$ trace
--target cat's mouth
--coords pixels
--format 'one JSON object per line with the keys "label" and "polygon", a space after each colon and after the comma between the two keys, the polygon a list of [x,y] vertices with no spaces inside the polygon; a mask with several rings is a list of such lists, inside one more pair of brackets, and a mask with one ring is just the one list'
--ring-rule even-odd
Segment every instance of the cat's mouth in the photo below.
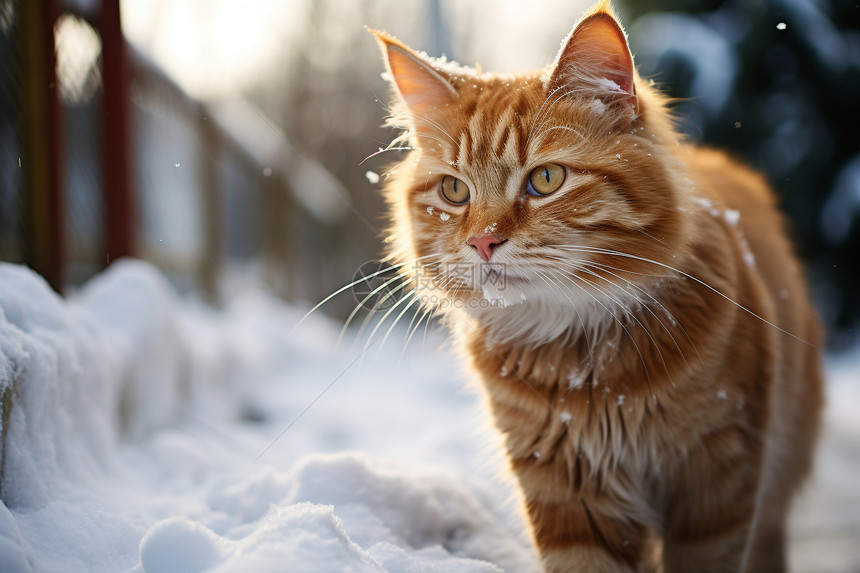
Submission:
{"label": "cat's mouth", "polygon": [[520,285],[529,282],[529,278],[510,265],[505,263],[483,263],[478,267],[477,278],[477,288],[494,287],[498,289],[502,289],[507,286],[516,285]]}
{"label": "cat's mouth", "polygon": [[522,293],[528,293],[533,280],[523,270],[505,262],[487,262],[477,263],[462,261],[448,263],[439,269],[439,274],[433,277],[433,283],[450,298],[468,300],[472,298],[497,301],[499,306],[506,306],[526,300]]}
{"label": "cat's mouth", "polygon": [[478,286],[484,298],[504,300],[506,306],[526,299],[519,294],[524,292],[523,286],[528,282],[527,278],[516,272],[507,265],[502,263],[487,263],[480,266]]}
{"label": "cat's mouth", "polygon": [[480,285],[483,286],[487,284],[496,284],[500,282],[506,282],[508,278],[514,278],[507,272],[506,265],[502,264],[492,264],[488,263],[480,266]]}

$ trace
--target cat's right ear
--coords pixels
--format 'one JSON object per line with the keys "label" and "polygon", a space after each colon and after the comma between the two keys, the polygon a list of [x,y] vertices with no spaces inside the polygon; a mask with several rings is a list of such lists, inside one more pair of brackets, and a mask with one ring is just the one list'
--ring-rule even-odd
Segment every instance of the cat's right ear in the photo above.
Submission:
{"label": "cat's right ear", "polygon": [[383,32],[368,29],[379,42],[391,79],[397,92],[412,114],[420,116],[451,103],[457,98],[457,93],[451,83],[427,62],[395,38]]}
{"label": "cat's right ear", "polygon": [[625,110],[634,118],[639,112],[639,104],[636,92],[635,80],[636,76],[632,58],[625,33],[608,0],[601,0],[590,9],[570,34],[557,58],[549,86],[551,90],[566,89],[576,92],[585,92],[602,99],[623,102]]}

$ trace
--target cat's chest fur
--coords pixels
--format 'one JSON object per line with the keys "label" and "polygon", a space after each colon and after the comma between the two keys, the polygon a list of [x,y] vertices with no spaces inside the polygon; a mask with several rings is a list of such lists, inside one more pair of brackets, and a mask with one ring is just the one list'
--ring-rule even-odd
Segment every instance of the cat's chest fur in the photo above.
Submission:
{"label": "cat's chest fur", "polygon": [[[634,512],[645,522],[656,521],[673,494],[664,485],[684,481],[681,474],[698,472],[696,460],[688,456],[704,444],[731,459],[754,460],[759,452],[748,446],[747,434],[760,432],[766,416],[766,382],[775,375],[764,358],[773,332],[761,327],[758,343],[739,348],[735,341],[749,331],[749,321],[738,320],[737,306],[695,282],[680,276],[656,286],[649,305],[633,306],[615,314],[604,308],[603,322],[586,328],[583,315],[570,315],[570,331],[551,340],[536,343],[500,339],[478,321],[459,331],[458,337],[465,342],[472,365],[481,378],[497,427],[503,434],[511,464],[522,480],[539,482],[543,497],[555,500],[577,498],[586,490],[617,499],[637,499]],[[724,249],[709,246],[707,240],[691,249],[690,265],[705,258],[698,250],[709,252],[708,264],[733,280],[737,294],[758,288],[755,275],[742,265],[742,254],[723,239]],[[702,219],[716,237],[730,237],[733,232],[724,225]],[[740,386],[737,381],[754,377],[764,382],[758,390]],[[528,302],[498,313],[531,313]],[[682,330],[674,320],[683,314],[687,319]]]}

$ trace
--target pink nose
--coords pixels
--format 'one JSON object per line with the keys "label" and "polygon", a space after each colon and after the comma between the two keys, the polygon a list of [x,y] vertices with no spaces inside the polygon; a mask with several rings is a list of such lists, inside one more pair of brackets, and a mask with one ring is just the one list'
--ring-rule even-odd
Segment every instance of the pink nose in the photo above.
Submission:
{"label": "pink nose", "polygon": [[467,243],[475,247],[479,255],[485,262],[489,262],[495,247],[496,246],[506,241],[507,240],[499,235],[491,234],[469,237]]}

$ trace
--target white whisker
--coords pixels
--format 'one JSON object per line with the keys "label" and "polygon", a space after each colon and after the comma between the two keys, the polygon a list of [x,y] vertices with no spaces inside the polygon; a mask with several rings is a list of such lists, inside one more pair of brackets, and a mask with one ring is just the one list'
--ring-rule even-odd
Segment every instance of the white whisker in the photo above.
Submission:
{"label": "white whisker", "polygon": [[580,323],[591,363],[594,364],[594,357],[592,345],[589,338],[588,329],[579,311],[578,307],[569,296],[567,292],[553,281],[552,281],[551,277],[547,278],[544,272],[537,271],[538,275],[548,286],[555,285],[558,289],[558,291],[564,295],[577,317]]}
{"label": "white whisker", "polygon": [[355,286],[382,274],[398,269],[402,269],[405,265],[415,264],[419,261],[434,257],[440,257],[443,253],[435,253],[423,256],[410,260],[388,266],[360,279],[354,281],[340,288],[326,297],[307,312],[297,323],[293,328],[293,332],[297,328],[314,312],[326,303],[338,295]]}
{"label": "white whisker", "polygon": [[[596,263],[584,263],[585,266],[598,268],[627,283],[630,287],[635,289],[652,300],[671,321],[673,326],[679,328],[695,353],[703,366],[707,366],[697,347],[681,323],[661,302],[645,289],[626,279],[607,270],[607,265]],[[672,340],[675,346],[688,368],[693,368],[690,364],[671,331],[646,303],[644,306],[663,327]],[[717,386],[718,384],[710,369],[705,368],[706,373]]]}
{"label": "white whisker", "polygon": [[[660,347],[647,328],[639,319],[632,310],[627,309],[622,300],[617,296],[602,288],[592,281],[588,281],[582,277],[577,277],[591,285],[605,296],[614,301],[618,307],[625,311],[627,315],[635,321],[642,329],[648,337],[658,354],[666,372],[671,381],[671,374]],[[587,273],[601,280],[608,282],[614,286],[618,286],[583,266],[578,269]],[[648,308],[637,297],[636,299],[639,304]],[[561,271],[566,273],[568,271]]]}
{"label": "white whisker", "polygon": [[[385,344],[390,334],[417,298],[418,296],[417,289],[414,289],[408,293],[399,301],[391,309],[382,319],[379,324],[381,325],[388,315],[392,311],[405,300],[409,300],[408,304],[404,305],[403,310],[397,315],[385,334],[380,344],[377,355],[378,356]],[[371,337],[374,335],[371,332]]]}
{"label": "white whisker", "polygon": [[[618,316],[614,313],[597,297],[587,289],[574,282],[573,284],[577,286],[607,312],[624,331],[630,339],[639,356],[643,366],[650,389],[651,387],[651,381],[646,362],[642,353],[638,345],[632,335]],[[595,289],[594,285],[585,279],[572,273],[568,275],[575,280],[578,280]]]}
{"label": "white whisker", "polygon": [[[375,315],[379,312],[381,307],[390,299],[411,283],[411,281],[404,281],[403,283],[387,292],[374,306],[362,322],[356,335],[356,341],[360,340],[363,334]],[[392,310],[398,306],[409,294],[408,292],[404,297],[398,299],[377,323],[376,327],[368,338],[370,340],[378,327],[379,323],[385,320]],[[365,346],[365,350],[368,348]]]}
{"label": "white whisker", "polygon": [[[360,311],[369,300],[393,283],[399,280],[403,280],[403,276],[397,275],[377,287],[370,292],[360,301],[358,303],[345,321],[340,333],[338,340],[338,344],[341,342],[344,335],[356,314]],[[387,296],[381,300],[383,301],[378,301],[373,307],[387,300],[388,296]],[[405,281],[400,288],[409,282]]]}
{"label": "white whisker", "polygon": [[783,333],[798,341],[811,346],[809,342],[782,328],[762,317],[734,300],[717,289],[698,278],[672,266],[655,260],[619,251],[594,247],[579,246],[573,245],[553,245],[553,247],[574,252],[592,253],[623,257],[655,265],[677,273],[701,285],[737,307],[741,310]]}

